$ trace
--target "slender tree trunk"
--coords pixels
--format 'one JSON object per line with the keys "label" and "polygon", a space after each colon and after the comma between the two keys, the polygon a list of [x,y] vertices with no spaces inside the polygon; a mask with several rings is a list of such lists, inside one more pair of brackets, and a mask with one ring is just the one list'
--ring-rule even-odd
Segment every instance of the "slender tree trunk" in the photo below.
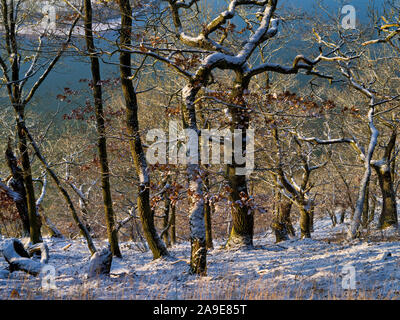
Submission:
{"label": "slender tree trunk", "polygon": [[171,214],[170,223],[171,221],[170,230],[170,235],[171,243],[172,245],[176,244],[176,206],[175,204],[171,204]]}
{"label": "slender tree trunk", "polygon": [[204,214],[205,218],[206,238],[206,245],[207,249],[212,249],[213,247],[212,228],[212,218],[211,220],[212,212],[212,205],[209,199],[205,203],[205,205],[204,210],[205,210]]}
{"label": "slender tree trunk", "polygon": [[84,0],[85,22],[85,38],[88,52],[90,56],[93,87],[93,92],[96,120],[96,125],[98,137],[98,142],[97,144],[100,161],[102,188],[103,199],[108,238],[112,254],[118,257],[122,257],[118,243],[118,234],[115,225],[115,215],[113,209],[110,182],[110,175],[107,151],[107,145],[102,96],[101,77],[99,58],[96,53],[92,30],[92,13],[91,0]]}
{"label": "slender tree trunk", "polygon": [[227,247],[239,247],[243,246],[248,247],[253,247],[254,215],[248,206],[240,203],[242,195],[247,195],[246,177],[242,176],[236,175],[236,167],[228,165],[228,179],[229,185],[232,191],[230,193],[230,200],[232,204],[231,210],[232,220],[232,227],[229,239],[228,240]]}
{"label": "slender tree trunk", "polygon": [[295,235],[295,231],[293,226],[291,220],[290,216],[293,203],[289,199],[283,198],[280,207],[282,217],[287,229],[287,231],[289,235],[294,237]]}
{"label": "slender tree trunk", "polygon": [[[212,227],[212,221],[213,205],[208,196],[207,197],[207,198],[204,205],[204,215],[206,234],[206,245],[207,249],[211,249],[213,248]],[[207,171],[204,183],[205,184],[205,188],[209,193],[210,191],[210,180],[208,172]],[[209,165],[205,165],[205,169],[207,170],[209,169]]]}
{"label": "slender tree trunk", "polygon": [[377,174],[380,187],[382,195],[382,201],[383,203],[382,210],[379,221],[379,225],[382,230],[391,226],[398,226],[397,208],[396,195],[393,181],[394,179],[394,167],[392,163],[394,157],[393,153],[395,148],[397,137],[397,129],[398,128],[394,127],[389,141],[385,148],[384,158],[380,161],[374,161],[372,164]]}
{"label": "slender tree trunk", "polygon": [[371,199],[372,200],[371,207],[368,220],[368,224],[369,224],[374,221],[375,217],[376,201],[376,200],[375,196],[372,196]]}
{"label": "slender tree trunk", "polygon": [[362,215],[362,222],[361,224],[363,228],[367,228],[368,224],[369,209],[369,200],[370,194],[369,196],[370,190],[370,181],[369,179],[366,189],[366,194],[364,200],[364,205]]}
{"label": "slender tree trunk", "polygon": [[42,242],[40,227],[41,228],[40,218],[36,209],[36,203],[35,192],[33,183],[32,179],[31,166],[29,154],[28,149],[26,133],[24,129],[25,126],[24,121],[24,113],[23,111],[24,107],[20,107],[17,111],[17,129],[19,141],[18,140],[18,145],[23,171],[23,178],[26,192],[27,206],[29,219],[30,231],[30,239],[33,244],[37,243]]}
{"label": "slender tree trunk", "polygon": [[314,232],[314,212],[315,214],[314,208],[315,210],[314,202],[312,201],[311,200],[309,213],[310,217],[310,231],[311,233]]}
{"label": "slender tree trunk", "polygon": [[[9,77],[6,72],[10,71],[12,84],[7,84],[8,95],[14,109],[16,118],[16,132],[18,139],[19,160],[21,163],[24,183],[26,194],[26,201],[29,219],[30,239],[33,244],[42,242],[40,229],[41,225],[40,218],[36,210],[36,203],[34,186],[32,180],[31,165],[30,161],[26,135],[23,129],[24,123],[25,103],[23,102],[20,84],[20,57],[17,38],[17,27],[16,20],[17,16],[16,7],[14,0],[7,1],[1,0],[2,6],[2,26],[4,29],[4,43],[10,65],[7,71],[3,68],[4,77]],[[2,66],[6,63],[2,60]]]}
{"label": "slender tree trunk", "polygon": [[42,212],[41,216],[43,223],[43,224],[48,230],[51,238],[63,238],[63,236],[62,234],[57,228],[50,220],[46,215],[46,214]]}
{"label": "slender tree trunk", "polygon": [[[212,226],[212,221],[213,205],[209,199],[209,194],[205,198],[204,209],[204,215],[206,234],[206,249],[213,249]],[[205,171],[204,186],[206,193],[210,194],[210,178],[209,174],[210,164],[204,164],[203,166]],[[205,111],[200,109],[198,113],[202,128],[206,128],[207,130],[211,130],[210,122],[207,122],[204,115]]]}
{"label": "slender tree trunk", "polygon": [[335,227],[337,223],[337,220],[335,212],[327,209],[327,211],[331,219],[333,227]]}
{"label": "slender tree trunk", "polygon": [[168,230],[163,233],[163,240],[164,242],[167,246],[168,247],[170,246],[170,242],[168,229],[171,227],[170,222],[170,213],[171,201],[167,193],[168,192],[164,192],[164,196],[163,194],[164,200],[164,204],[163,223],[163,230]]}
{"label": "slender tree trunk", "polygon": [[379,132],[376,128],[374,124],[374,119],[375,109],[374,105],[370,106],[368,115],[370,132],[370,139],[369,146],[367,152],[365,156],[364,164],[365,168],[364,174],[360,184],[357,202],[356,203],[355,209],[348,234],[348,238],[353,239],[357,237],[361,220],[366,193],[367,187],[368,186],[371,174],[371,162],[377,143]]}
{"label": "slender tree trunk", "polygon": [[279,191],[278,192],[275,196],[274,211],[274,221],[272,225],[272,228],[275,234],[275,242],[277,243],[288,240],[289,239],[288,234],[288,230],[287,230],[285,222],[284,223],[281,209],[280,198],[281,197]]}
{"label": "slender tree trunk", "polygon": [[120,44],[121,48],[120,59],[120,73],[122,89],[125,101],[126,113],[126,122],[131,152],[137,174],[138,174],[140,183],[137,200],[138,206],[138,210],[141,220],[145,237],[150,248],[153,254],[154,259],[169,255],[166,247],[157,233],[154,223],[154,216],[150,204],[150,179],[144,151],[139,132],[138,111],[136,92],[130,79],[132,75],[131,66],[131,54],[127,51],[131,43],[132,27],[132,9],[129,0],[120,0],[119,4],[121,15],[121,29]]}

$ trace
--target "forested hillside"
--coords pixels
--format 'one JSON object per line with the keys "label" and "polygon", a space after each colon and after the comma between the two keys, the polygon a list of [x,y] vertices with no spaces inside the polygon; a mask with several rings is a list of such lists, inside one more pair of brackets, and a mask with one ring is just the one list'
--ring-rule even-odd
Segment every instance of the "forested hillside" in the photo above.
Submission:
{"label": "forested hillside", "polygon": [[64,298],[95,299],[331,299],[398,298],[400,239],[397,204],[400,184],[398,132],[399,114],[400,5],[396,0],[344,3],[333,1],[317,1],[313,4],[279,0],[240,0],[220,1],[186,0],[98,0],[52,1],[0,0],[0,251],[0,299]]}

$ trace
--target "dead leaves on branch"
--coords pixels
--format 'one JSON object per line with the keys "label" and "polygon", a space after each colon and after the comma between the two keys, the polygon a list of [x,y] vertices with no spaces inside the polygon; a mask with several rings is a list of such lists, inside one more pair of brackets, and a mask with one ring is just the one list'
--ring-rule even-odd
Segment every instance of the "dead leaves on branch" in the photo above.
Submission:
{"label": "dead leaves on branch", "polygon": [[18,220],[19,219],[17,210],[16,209],[14,200],[8,195],[0,189],[0,215],[1,221],[2,223],[9,222],[14,222]]}

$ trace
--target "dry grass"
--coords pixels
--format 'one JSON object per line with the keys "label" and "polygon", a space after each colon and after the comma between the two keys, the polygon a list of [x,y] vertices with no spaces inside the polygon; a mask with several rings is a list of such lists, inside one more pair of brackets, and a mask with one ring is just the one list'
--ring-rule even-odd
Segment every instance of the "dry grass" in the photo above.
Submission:
{"label": "dry grass", "polygon": [[95,300],[99,299],[116,300],[396,300],[400,299],[400,290],[384,290],[384,288],[374,290],[368,289],[344,290],[334,283],[330,291],[320,288],[315,284],[311,288],[300,282],[293,286],[281,285],[270,282],[266,282],[261,278],[254,281],[245,281],[238,279],[229,279],[229,277],[221,277],[221,280],[211,280],[207,277],[197,279],[189,284],[179,284],[172,282],[167,285],[161,284],[150,290],[146,290],[147,283],[143,279],[135,280],[126,278],[118,279],[120,285],[117,287],[100,285],[102,281],[109,282],[110,279],[100,279],[83,282],[66,291],[52,290],[41,290],[40,281],[28,280],[29,276],[25,276],[15,288],[7,287],[0,294],[0,300]]}

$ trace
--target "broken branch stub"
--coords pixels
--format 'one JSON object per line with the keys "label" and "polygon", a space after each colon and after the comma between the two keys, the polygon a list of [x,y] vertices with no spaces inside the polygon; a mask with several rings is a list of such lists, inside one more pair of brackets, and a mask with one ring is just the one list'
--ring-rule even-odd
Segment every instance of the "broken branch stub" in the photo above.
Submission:
{"label": "broken branch stub", "polygon": [[90,259],[89,270],[87,276],[89,278],[94,278],[98,277],[102,275],[109,275],[110,273],[111,266],[112,260],[112,254],[110,248],[104,248],[100,251],[95,252]]}

